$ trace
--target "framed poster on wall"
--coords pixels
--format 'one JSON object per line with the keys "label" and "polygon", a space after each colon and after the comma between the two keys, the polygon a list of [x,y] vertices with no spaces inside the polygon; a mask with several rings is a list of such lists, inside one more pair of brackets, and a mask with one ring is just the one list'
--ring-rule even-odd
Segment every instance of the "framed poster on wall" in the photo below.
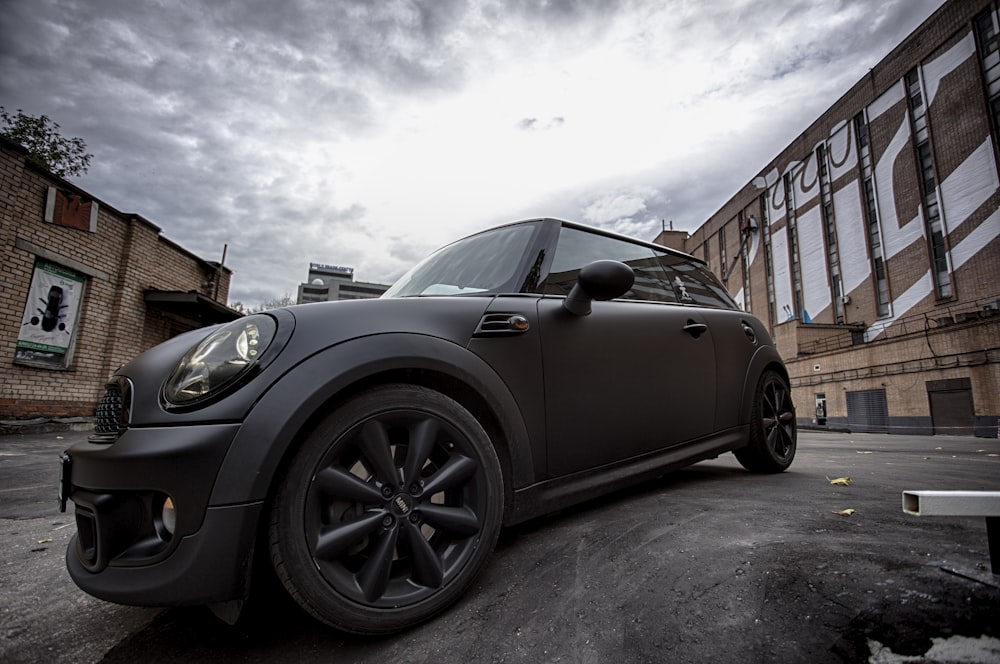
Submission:
{"label": "framed poster on wall", "polygon": [[85,283],[85,277],[67,268],[39,259],[35,263],[15,351],[15,362],[52,368],[64,368],[69,365],[75,340],[76,327],[82,302]]}

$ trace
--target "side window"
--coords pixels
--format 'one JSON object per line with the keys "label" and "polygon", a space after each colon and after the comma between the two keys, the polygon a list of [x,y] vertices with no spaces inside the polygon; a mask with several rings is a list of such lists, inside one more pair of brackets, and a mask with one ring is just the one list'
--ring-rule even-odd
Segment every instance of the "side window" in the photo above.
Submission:
{"label": "side window", "polygon": [[716,308],[737,310],[738,307],[733,299],[711,271],[702,265],[672,254],[658,254],[659,259],[678,302]]}
{"label": "side window", "polygon": [[624,241],[568,227],[562,227],[552,264],[544,285],[542,292],[555,295],[567,295],[575,283],[580,269],[591,262],[599,260],[614,260],[622,262],[632,267],[635,275],[635,285],[622,297],[624,299],[673,302],[677,301],[674,291],[667,283],[667,277],[653,249]]}

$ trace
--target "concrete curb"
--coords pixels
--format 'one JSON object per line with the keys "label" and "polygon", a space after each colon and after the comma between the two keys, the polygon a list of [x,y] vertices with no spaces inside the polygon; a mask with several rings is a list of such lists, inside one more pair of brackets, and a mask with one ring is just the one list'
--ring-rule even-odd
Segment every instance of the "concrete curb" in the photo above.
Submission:
{"label": "concrete curb", "polygon": [[91,431],[94,426],[93,418],[77,417],[68,418],[36,418],[28,420],[0,420],[0,435],[30,435],[63,431],[76,431],[80,432]]}

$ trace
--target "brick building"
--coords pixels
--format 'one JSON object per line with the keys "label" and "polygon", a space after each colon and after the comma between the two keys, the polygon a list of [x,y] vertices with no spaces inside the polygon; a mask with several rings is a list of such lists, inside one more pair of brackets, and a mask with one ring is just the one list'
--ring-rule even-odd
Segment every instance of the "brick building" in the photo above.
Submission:
{"label": "brick building", "polygon": [[124,362],[146,349],[184,331],[240,316],[225,306],[232,272],[219,264],[203,260],[162,236],[158,227],[137,215],[118,212],[80,189],[30,162],[23,148],[0,137],[0,247],[3,251],[0,329],[0,420],[8,423],[26,420],[92,416],[107,377]]}
{"label": "brick building", "polygon": [[949,0],[783,150],[695,232],[665,231],[656,240],[706,259],[741,305],[769,324],[789,370],[800,422],[870,431],[927,434],[972,434],[997,438],[1000,412],[1000,181],[998,177],[1000,122],[1000,66],[998,2],[988,0]]}

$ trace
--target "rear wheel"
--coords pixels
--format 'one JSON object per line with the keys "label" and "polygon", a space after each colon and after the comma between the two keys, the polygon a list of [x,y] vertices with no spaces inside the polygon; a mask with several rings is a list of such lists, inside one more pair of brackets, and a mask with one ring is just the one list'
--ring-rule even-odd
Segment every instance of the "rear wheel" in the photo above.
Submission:
{"label": "rear wheel", "polygon": [[789,385],[783,376],[773,371],[768,370],[761,377],[755,394],[751,417],[749,445],[734,452],[739,462],[749,471],[760,473],[774,473],[784,471],[791,463],[794,457],[797,443],[796,418]]}
{"label": "rear wheel", "polygon": [[365,634],[386,633],[403,629],[434,616],[458,599],[487,561],[495,545],[501,522],[503,495],[500,465],[487,434],[470,413],[447,396],[419,386],[389,385],[366,391],[333,412],[309,435],[280,480],[272,508],[269,537],[271,558],[278,576],[294,599],[318,619],[341,630]]}

